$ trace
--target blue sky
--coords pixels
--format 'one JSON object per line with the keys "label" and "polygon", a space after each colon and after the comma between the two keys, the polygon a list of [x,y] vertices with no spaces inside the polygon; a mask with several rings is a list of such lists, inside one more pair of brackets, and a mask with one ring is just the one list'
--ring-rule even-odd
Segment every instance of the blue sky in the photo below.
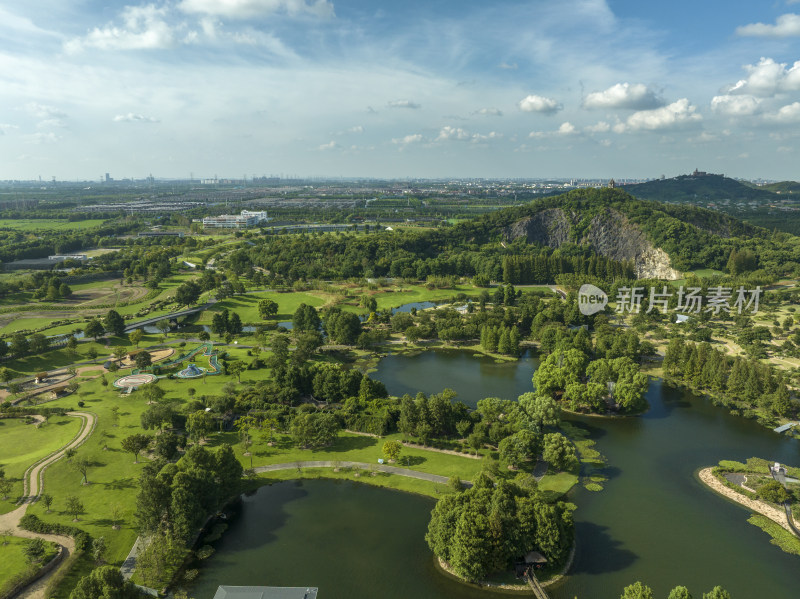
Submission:
{"label": "blue sky", "polygon": [[110,3],[91,0],[35,0],[25,4],[0,0],[0,179],[95,178],[108,171],[114,177],[194,177],[288,174],[307,176],[444,177],[649,177],[703,170],[747,178],[796,179],[800,130],[800,0],[777,0],[771,3],[605,0],[514,1],[236,0],[184,0]]}

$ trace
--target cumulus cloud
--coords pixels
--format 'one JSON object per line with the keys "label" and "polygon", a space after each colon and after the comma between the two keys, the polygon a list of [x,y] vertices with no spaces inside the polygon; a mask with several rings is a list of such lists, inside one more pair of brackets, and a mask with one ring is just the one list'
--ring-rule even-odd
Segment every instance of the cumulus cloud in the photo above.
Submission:
{"label": "cumulus cloud", "polygon": [[418,109],[422,106],[410,100],[405,99],[403,100],[396,100],[387,102],[390,108],[397,108]]}
{"label": "cumulus cloud", "polygon": [[651,110],[640,111],[630,115],[624,123],[621,122],[614,126],[614,131],[618,133],[637,131],[655,131],[683,127],[702,119],[701,115],[696,112],[696,107],[690,104],[689,99],[683,98],[663,107]]}
{"label": "cumulus cloud", "polygon": [[119,50],[158,49],[171,47],[177,42],[174,30],[165,20],[167,8],[150,4],[142,6],[126,6],[122,12],[123,25],[119,26],[110,24],[102,28],[94,28],[84,37],[71,40],[65,43],[65,50],[69,53],[75,53],[87,48],[95,48],[103,50]]}
{"label": "cumulus cloud", "polygon": [[59,119],[66,118],[67,114],[62,110],[56,107],[49,105],[40,104],[36,102],[29,102],[24,106],[29,113],[37,118],[44,119]]}
{"label": "cumulus cloud", "polygon": [[744,69],[748,76],[727,89],[728,94],[747,94],[762,97],[771,97],[780,92],[795,91],[800,90],[800,61],[796,61],[790,68],[786,63],[778,63],[771,58],[762,58],[757,65],[744,65]]}
{"label": "cumulus cloud", "polygon": [[536,112],[546,114],[554,114],[563,108],[556,100],[542,96],[536,95],[529,95],[519,102],[519,109],[525,112]]}
{"label": "cumulus cloud", "polygon": [[318,146],[319,151],[333,150],[338,148],[340,146],[335,141],[331,141],[322,145]]}
{"label": "cumulus cloud", "polygon": [[761,23],[748,24],[737,28],[736,33],[741,36],[769,37],[778,38],[800,36],[800,15],[792,13],[788,13],[778,17],[774,25]]}
{"label": "cumulus cloud", "polygon": [[623,109],[646,110],[663,106],[663,102],[652,89],[643,84],[630,84],[626,82],[616,84],[603,91],[588,94],[583,103],[584,108],[591,109]]}
{"label": "cumulus cloud", "polygon": [[451,140],[462,141],[470,139],[470,134],[462,128],[456,128],[449,126],[445,126],[440,131],[436,141],[446,141]]}
{"label": "cumulus cloud", "polygon": [[116,115],[113,119],[114,122],[133,122],[152,123],[156,123],[160,121],[156,118],[134,113],[130,112],[125,114]]}
{"label": "cumulus cloud", "polygon": [[747,116],[755,114],[759,110],[760,100],[752,95],[720,95],[712,98],[711,103],[711,107],[714,112],[727,116]]}
{"label": "cumulus cloud", "polygon": [[601,121],[593,125],[585,126],[584,130],[589,133],[603,133],[607,132],[611,129],[611,125],[605,121]]}
{"label": "cumulus cloud", "polygon": [[486,108],[482,108],[478,110],[471,113],[475,115],[486,116],[503,116],[503,112],[499,109],[491,107]]}
{"label": "cumulus cloud", "polygon": [[276,13],[282,13],[292,16],[308,15],[323,18],[334,17],[334,5],[327,0],[183,0],[177,5],[180,10],[187,13],[211,15],[235,19],[247,19],[270,15]]}
{"label": "cumulus cloud", "polygon": [[404,136],[403,138],[396,138],[392,139],[392,143],[399,145],[408,145],[413,144],[420,143],[424,141],[424,137],[420,134],[412,134]]}
{"label": "cumulus cloud", "polygon": [[764,118],[767,120],[782,123],[795,123],[800,122],[800,102],[796,102],[782,107],[775,113],[766,114]]}
{"label": "cumulus cloud", "polygon": [[487,134],[474,134],[472,137],[472,143],[479,143],[495,139],[499,139],[503,137],[504,134],[493,131]]}
{"label": "cumulus cloud", "polygon": [[560,125],[558,129],[554,131],[547,131],[543,132],[539,131],[534,131],[529,134],[529,137],[536,139],[552,137],[561,137],[574,135],[578,133],[577,128],[569,122],[565,122]]}
{"label": "cumulus cloud", "polygon": [[503,62],[498,65],[498,68],[506,70],[514,70],[518,69],[518,67],[517,63],[509,63]]}

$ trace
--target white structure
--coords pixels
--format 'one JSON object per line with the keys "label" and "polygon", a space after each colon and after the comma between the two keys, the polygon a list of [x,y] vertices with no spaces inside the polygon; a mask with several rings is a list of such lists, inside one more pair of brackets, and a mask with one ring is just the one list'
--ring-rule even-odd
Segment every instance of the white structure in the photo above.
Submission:
{"label": "white structure", "polygon": [[255,211],[242,210],[239,215],[223,215],[203,218],[203,229],[210,228],[238,229],[256,226],[269,221],[266,211]]}

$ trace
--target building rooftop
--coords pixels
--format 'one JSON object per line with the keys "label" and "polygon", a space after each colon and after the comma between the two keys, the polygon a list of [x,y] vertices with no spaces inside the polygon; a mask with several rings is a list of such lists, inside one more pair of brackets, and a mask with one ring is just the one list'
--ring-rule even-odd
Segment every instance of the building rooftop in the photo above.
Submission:
{"label": "building rooftop", "polygon": [[236,586],[220,585],[213,599],[316,599],[318,589],[313,587],[277,587],[255,586]]}

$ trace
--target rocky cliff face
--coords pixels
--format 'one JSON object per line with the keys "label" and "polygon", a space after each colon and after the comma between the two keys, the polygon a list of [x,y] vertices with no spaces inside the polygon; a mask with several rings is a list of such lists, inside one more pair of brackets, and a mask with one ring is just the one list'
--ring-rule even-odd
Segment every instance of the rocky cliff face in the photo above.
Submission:
{"label": "rocky cliff face", "polygon": [[[662,249],[654,247],[642,231],[622,214],[614,210],[608,210],[593,218],[576,243],[583,245],[589,245],[598,253],[618,261],[631,260],[638,278],[657,278],[671,280],[680,278],[681,274],[670,266],[669,256]],[[582,219],[581,215],[574,213],[568,214],[558,208],[545,210],[515,223],[503,230],[505,237],[510,240],[525,237],[529,243],[538,243],[556,248],[570,240],[570,232]]]}

